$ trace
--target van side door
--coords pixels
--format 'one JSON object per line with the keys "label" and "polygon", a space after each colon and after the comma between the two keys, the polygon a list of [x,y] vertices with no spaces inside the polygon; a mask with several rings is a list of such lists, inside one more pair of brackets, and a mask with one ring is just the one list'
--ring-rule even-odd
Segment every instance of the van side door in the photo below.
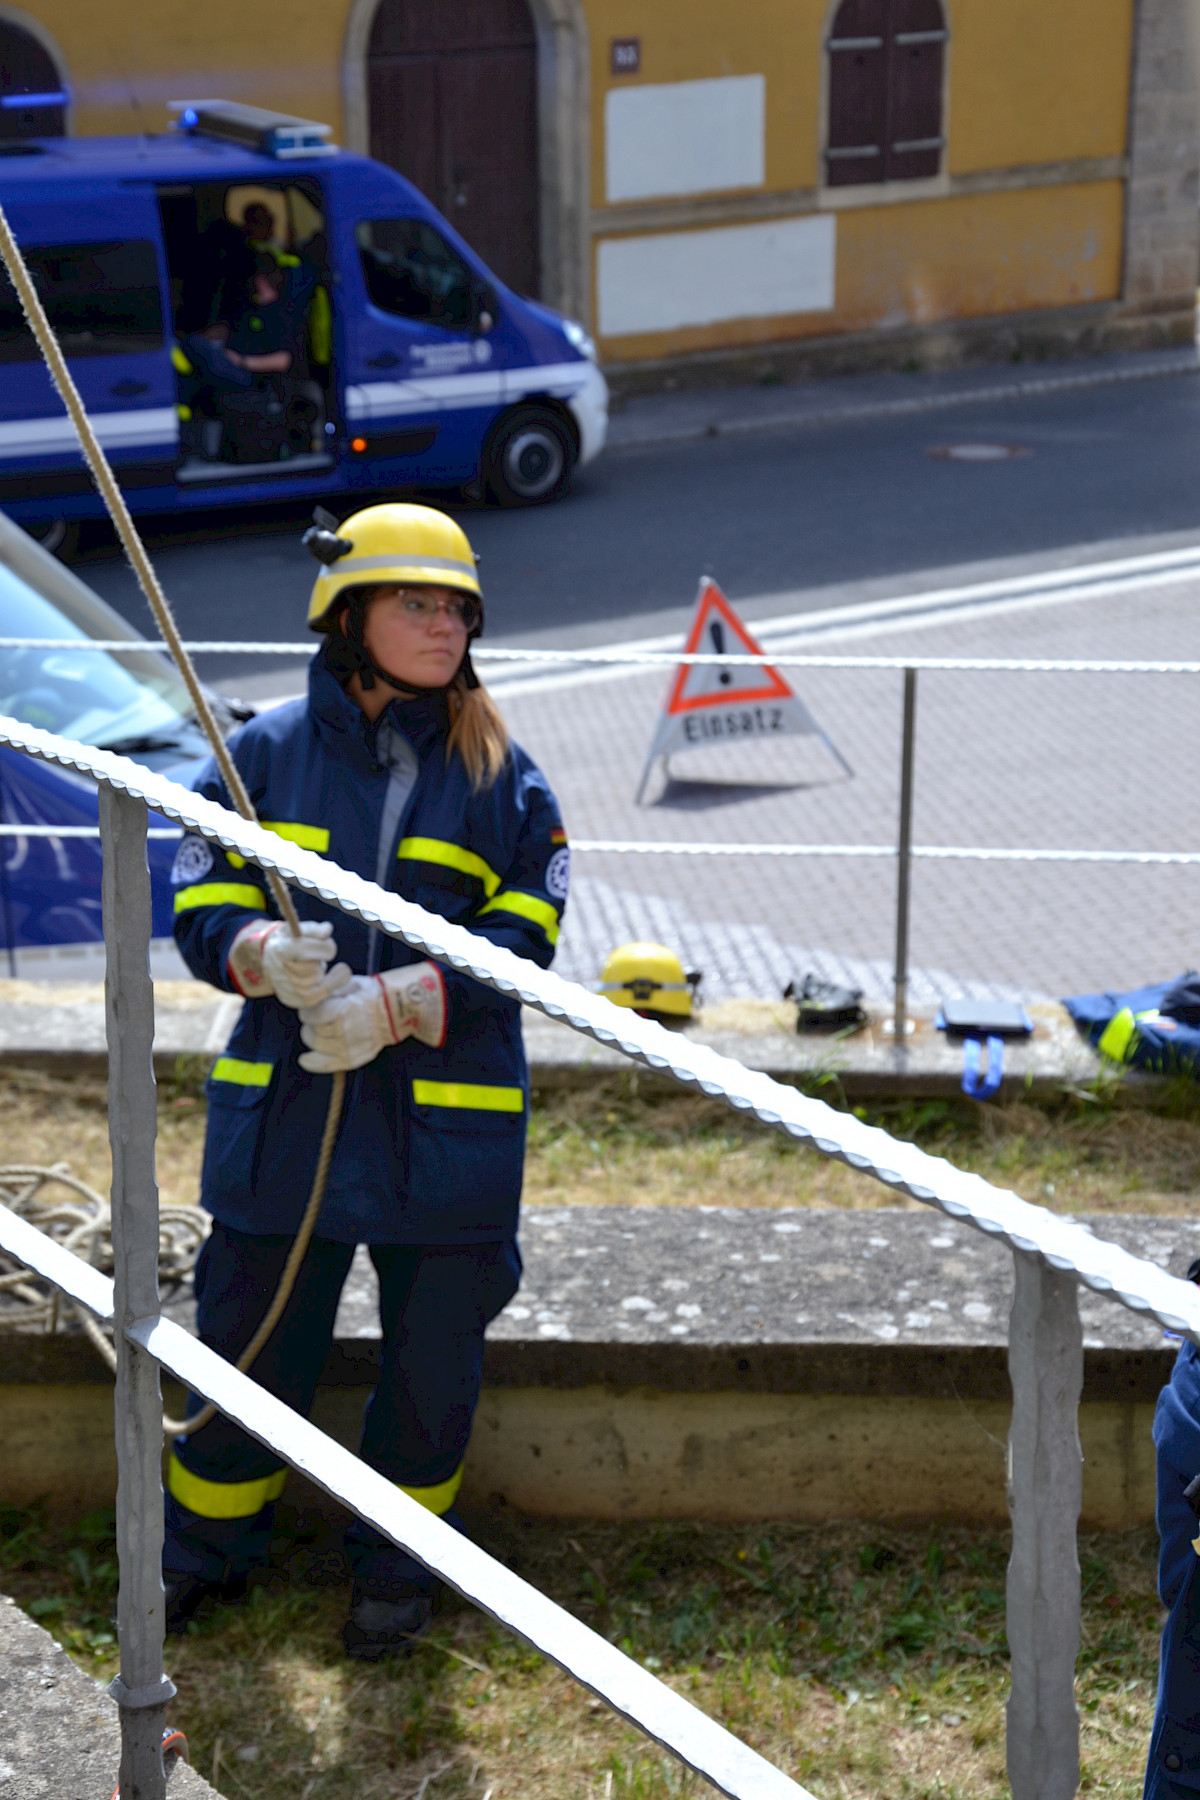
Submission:
{"label": "van side door", "polygon": [[[123,487],[171,487],[178,435],[170,345],[164,322],[165,268],[154,196],[134,190],[82,195],[74,200],[30,200],[28,188],[5,197],[6,209],[76,383]],[[0,500],[17,518],[46,516],[55,497],[92,494],[92,484],[74,433],[7,276],[0,275]]]}
{"label": "van side door", "polygon": [[346,420],[350,444],[349,475],[353,485],[370,488],[388,483],[446,485],[470,481],[478,471],[482,441],[503,403],[503,377],[495,350],[496,299],[489,285],[433,223],[411,215],[358,217],[343,262],[348,302],[345,308],[347,351]]}

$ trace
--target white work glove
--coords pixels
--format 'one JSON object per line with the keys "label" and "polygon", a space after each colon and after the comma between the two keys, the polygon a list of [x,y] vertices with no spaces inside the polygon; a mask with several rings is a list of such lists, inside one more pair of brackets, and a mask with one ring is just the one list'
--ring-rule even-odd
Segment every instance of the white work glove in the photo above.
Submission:
{"label": "white work glove", "polygon": [[442,1046],[446,1025],[446,997],[443,976],[437,965],[428,961],[373,976],[357,976],[341,991],[317,1006],[300,1008],[301,1036],[309,1052],[299,1058],[300,1066],[312,1073],[323,1074],[353,1070],[367,1065],[385,1048],[411,1036],[433,1047]]}
{"label": "white work glove", "polygon": [[349,966],[341,963],[326,967],[337,952],[332,923],[303,921],[297,938],[283,921],[248,924],[235,937],[228,956],[229,972],[239,992],[250,998],[277,997],[284,1005],[297,1009],[303,1006],[315,1006],[345,988],[352,978]]}

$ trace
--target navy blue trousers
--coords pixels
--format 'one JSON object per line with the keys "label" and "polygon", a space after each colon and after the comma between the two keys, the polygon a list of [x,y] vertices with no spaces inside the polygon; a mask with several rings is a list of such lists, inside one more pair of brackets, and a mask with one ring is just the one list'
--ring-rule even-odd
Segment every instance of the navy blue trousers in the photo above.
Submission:
{"label": "navy blue trousers", "polygon": [[[379,1381],[366,1405],[359,1455],[450,1524],[459,1524],[453,1505],[480,1388],[485,1327],[512,1298],[520,1282],[521,1262],[515,1241],[458,1246],[375,1246],[369,1251],[379,1277],[382,1337]],[[176,1439],[168,1470],[164,1574],[168,1581],[188,1573],[216,1582],[246,1571],[267,1559],[275,1505],[286,1478],[286,1465],[234,1424],[219,1415],[191,1436]],[[338,1301],[353,1255],[353,1246],[314,1237],[283,1316],[249,1373],[258,1384],[303,1415],[309,1413],[330,1349]],[[198,1334],[206,1345],[235,1362],[269,1307],[289,1251],[290,1237],[247,1235],[216,1223],[201,1251],[195,1271]],[[417,1561],[359,1520],[347,1532],[347,1551],[359,1592],[384,1600],[434,1591],[439,1583]],[[189,1417],[203,1404],[191,1396]]]}
{"label": "navy blue trousers", "polygon": [[1200,1558],[1192,1557],[1177,1599],[1169,1615],[1162,1636],[1157,1704],[1145,1782],[1145,1800],[1195,1800],[1200,1786]]}

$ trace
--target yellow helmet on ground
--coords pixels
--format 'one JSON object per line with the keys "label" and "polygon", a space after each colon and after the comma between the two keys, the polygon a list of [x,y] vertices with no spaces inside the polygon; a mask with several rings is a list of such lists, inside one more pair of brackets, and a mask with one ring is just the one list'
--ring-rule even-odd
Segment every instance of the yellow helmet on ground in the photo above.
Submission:
{"label": "yellow helmet on ground", "polygon": [[643,1016],[674,1024],[692,1017],[694,991],[701,978],[699,973],[686,974],[678,955],[666,946],[653,942],[632,942],[618,947],[611,952],[602,970],[599,991],[615,1004],[632,1008]]}
{"label": "yellow helmet on ground", "polygon": [[435,586],[451,588],[483,600],[474,553],[463,529],[445,513],[431,507],[406,503],[387,503],[364,508],[338,525],[333,516],[317,508],[314,525],[304,534],[305,547],[324,565],[315,583],[309,603],[307,623],[313,631],[327,632],[333,624],[335,601],[350,589],[378,585]]}

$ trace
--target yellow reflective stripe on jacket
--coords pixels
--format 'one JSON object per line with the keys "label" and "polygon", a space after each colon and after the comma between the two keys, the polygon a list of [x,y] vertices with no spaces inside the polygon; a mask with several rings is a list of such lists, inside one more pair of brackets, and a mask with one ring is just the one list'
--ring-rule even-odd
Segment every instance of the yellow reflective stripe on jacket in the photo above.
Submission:
{"label": "yellow reflective stripe on jacket", "polygon": [[419,1105],[478,1110],[519,1113],[524,1111],[524,1091],[519,1087],[434,1081],[414,1078],[412,1086],[414,1102]]}
{"label": "yellow reflective stripe on jacket", "polygon": [[425,862],[453,869],[479,880],[488,896],[494,895],[501,885],[501,879],[480,856],[455,844],[442,840],[424,837],[413,837],[402,840],[397,851],[398,859]]}
{"label": "yellow reflective stripe on jacket", "polygon": [[189,374],[194,372],[192,364],[180,346],[174,345],[171,351],[171,359],[174,370],[181,374]]}
{"label": "yellow reflective stripe on jacket", "polygon": [[288,1472],[286,1468],[260,1479],[234,1483],[210,1481],[190,1472],[173,1452],[169,1459],[167,1485],[172,1496],[191,1512],[208,1519],[236,1519],[253,1517],[268,1503],[279,1498],[285,1486]]}
{"label": "yellow reflective stripe on jacket", "polygon": [[214,1063],[210,1079],[248,1087],[268,1087],[272,1078],[274,1063],[243,1060],[229,1057],[221,1057]]}
{"label": "yellow reflective stripe on jacket", "polygon": [[332,358],[332,339],[333,335],[331,307],[328,292],[324,286],[319,286],[314,290],[309,317],[309,347],[314,360],[322,364],[328,364]]}
{"label": "yellow reflective stripe on jacket", "polygon": [[1124,1062],[1136,1035],[1136,1019],[1131,1009],[1123,1008],[1113,1016],[1098,1041],[1097,1047],[1102,1055],[1116,1062]]}
{"label": "yellow reflective stripe on jacket", "polygon": [[184,888],[176,892],[174,900],[175,914],[205,906],[234,905],[262,911],[266,908],[265,896],[259,887],[248,884],[213,882]]}
{"label": "yellow reflective stripe on jacket", "polygon": [[431,1512],[438,1515],[444,1514],[453,1504],[462,1482],[464,1467],[461,1463],[451,1477],[442,1483],[426,1487],[413,1486],[401,1483],[396,1484],[404,1493]]}
{"label": "yellow reflective stripe on jacket", "polygon": [[520,891],[504,890],[488,901],[480,910],[480,916],[493,911],[505,911],[522,917],[538,925],[552,945],[557,942],[559,934],[559,915],[557,909],[550,903]]}
{"label": "yellow reflective stripe on jacket", "polygon": [[[260,821],[262,828],[302,847],[324,855],[328,852],[331,832],[326,828],[299,823],[276,821]],[[246,859],[236,852],[226,852],[227,860],[234,868],[245,867]]]}

